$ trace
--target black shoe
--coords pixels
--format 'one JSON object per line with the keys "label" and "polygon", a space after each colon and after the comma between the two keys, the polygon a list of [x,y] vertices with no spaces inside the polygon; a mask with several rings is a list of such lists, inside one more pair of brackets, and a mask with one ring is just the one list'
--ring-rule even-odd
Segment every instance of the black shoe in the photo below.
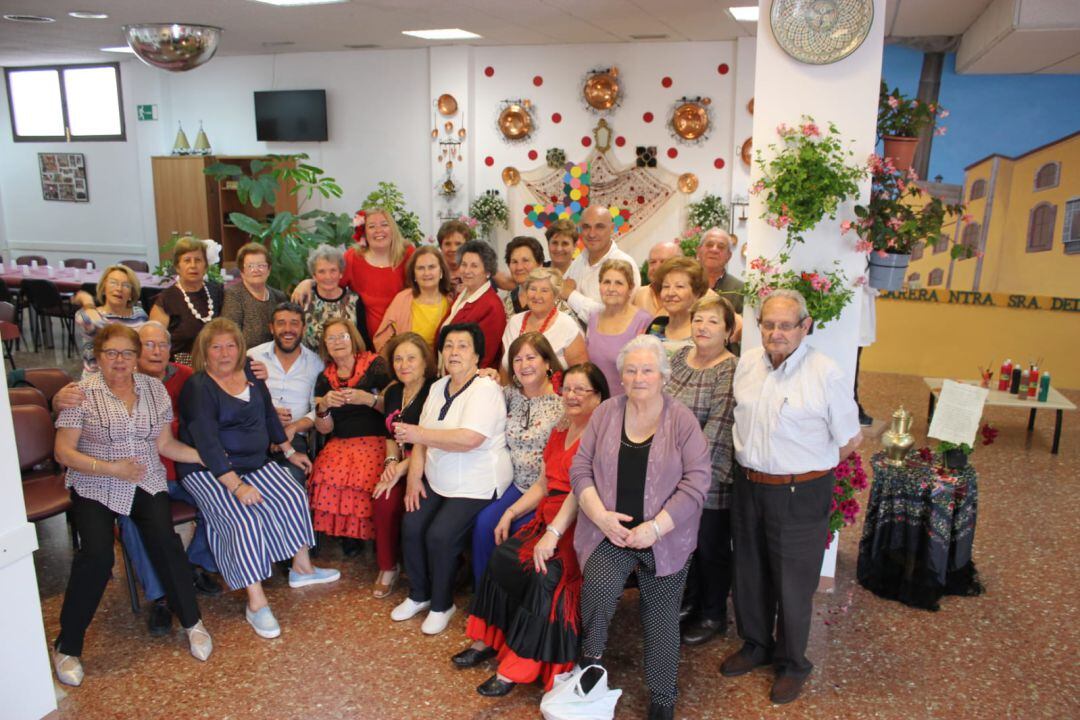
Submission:
{"label": "black shoe", "polygon": [[452,661],[455,666],[460,669],[465,669],[474,667],[496,656],[497,652],[494,648],[489,647],[479,650],[470,647],[452,657]]}
{"label": "black shoe", "polygon": [[151,635],[155,637],[162,637],[171,633],[172,629],[172,613],[168,607],[164,598],[161,598],[151,603],[148,619],[148,629]]}
{"label": "black shoe", "polygon": [[703,618],[695,622],[688,624],[682,633],[682,643],[689,646],[694,646],[704,644],[715,637],[726,633],[727,625],[726,617],[719,620],[711,620]]}
{"label": "black shoe", "polygon": [[345,557],[354,557],[362,553],[363,549],[363,542],[360,540],[352,538],[343,538],[341,542],[343,553]]}
{"label": "black shoe", "polygon": [[500,680],[497,675],[494,675],[477,687],[477,692],[483,696],[488,697],[501,697],[507,695],[513,690],[515,683]]}
{"label": "black shoe", "polygon": [[859,422],[860,426],[865,427],[869,427],[873,425],[874,419],[863,411],[861,407],[859,409]]}
{"label": "black shoe", "polygon": [[193,571],[193,582],[196,594],[211,597],[222,595],[223,590],[219,583],[204,569],[198,566],[194,566]]}
{"label": "black shoe", "polygon": [[648,713],[648,720],[674,720],[674,706],[661,706],[651,702]]}
{"label": "black shoe", "polygon": [[679,622],[682,623],[688,620],[694,613],[696,609],[692,602],[685,602],[680,606],[679,615]]}

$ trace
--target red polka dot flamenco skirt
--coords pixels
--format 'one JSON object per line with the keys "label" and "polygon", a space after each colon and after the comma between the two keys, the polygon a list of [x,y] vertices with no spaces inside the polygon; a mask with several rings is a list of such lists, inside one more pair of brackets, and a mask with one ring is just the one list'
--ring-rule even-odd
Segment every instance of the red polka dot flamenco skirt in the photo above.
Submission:
{"label": "red polka dot flamenco skirt", "polygon": [[333,536],[360,539],[374,538],[374,526],[372,520],[372,492],[380,477],[386,452],[386,440],[381,437],[357,437],[353,438],[331,438],[317,457],[309,484],[310,505],[313,513],[314,530]]}

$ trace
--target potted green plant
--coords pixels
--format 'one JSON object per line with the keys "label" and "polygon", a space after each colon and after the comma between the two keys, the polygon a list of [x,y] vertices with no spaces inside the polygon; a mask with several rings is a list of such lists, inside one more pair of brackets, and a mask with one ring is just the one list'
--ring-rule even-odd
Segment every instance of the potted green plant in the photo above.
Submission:
{"label": "potted green plant", "polygon": [[418,215],[407,208],[404,194],[392,182],[379,182],[374,190],[364,200],[363,207],[368,208],[378,207],[389,211],[394,218],[403,237],[415,245],[419,245],[424,239]]}
{"label": "potted green plant", "polygon": [[803,116],[801,125],[792,128],[782,123],[776,128],[781,142],[768,145],[774,156],[766,162],[761,152],[757,151],[756,162],[761,171],[761,179],[755,183],[750,192],[763,197],[766,209],[762,216],[770,226],[787,232],[786,246],[789,250],[795,242],[804,242],[803,233],[812,229],[826,216],[834,220],[840,203],[859,194],[858,181],[865,177],[865,168],[853,162],[854,152],[845,146],[835,125],[830,123],[824,133],[810,116]]}
{"label": "potted green plant", "polygon": [[776,289],[795,289],[805,298],[808,312],[818,328],[823,328],[826,324],[839,317],[844,307],[850,303],[855,291],[841,269],[826,271],[797,271],[783,267],[788,261],[787,255],[781,255],[776,262],[759,257],[750,261],[748,271],[745,275],[742,291],[746,304],[757,307]]}
{"label": "potted green plant", "polygon": [[[701,230],[708,230],[714,227],[723,229],[727,227],[729,222],[729,213],[727,205],[720,196],[707,193],[697,201],[687,205],[687,228],[697,228]],[[683,253],[688,255],[692,253]]]}
{"label": "potted green plant", "polygon": [[469,207],[469,215],[479,223],[480,233],[486,241],[491,242],[491,234],[497,225],[505,228],[509,228],[509,207],[497,190],[487,190],[480,194]]}
{"label": "potted green plant", "polygon": [[[935,248],[949,240],[941,231],[947,216],[960,216],[963,211],[963,204],[949,204],[931,195],[919,185],[913,169],[900,170],[891,158],[872,155],[869,163],[872,176],[871,197],[868,205],[858,205],[853,209],[858,220],[841,222],[841,232],[855,231],[860,239],[855,246],[857,250],[868,254],[869,286],[882,290],[900,290],[914,249],[924,243]],[[955,244],[950,251],[954,258],[969,257],[973,250],[962,244]]]}
{"label": "potted green plant", "polygon": [[[943,119],[948,116],[948,112],[935,103],[928,103],[906,97],[896,87],[890,92],[885,81],[882,80],[879,93],[879,105],[877,125],[877,131],[884,144],[884,155],[893,159],[895,166],[904,172],[911,166],[919,139],[919,135],[924,128],[939,118]],[[939,135],[944,134],[946,127],[938,126],[934,132]]]}

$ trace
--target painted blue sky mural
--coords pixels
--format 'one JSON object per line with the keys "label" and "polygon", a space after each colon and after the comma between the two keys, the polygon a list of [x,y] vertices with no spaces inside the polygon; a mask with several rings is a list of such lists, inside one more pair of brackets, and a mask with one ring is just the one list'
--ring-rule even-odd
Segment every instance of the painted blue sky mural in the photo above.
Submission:
{"label": "painted blue sky mural", "polygon": [[[1080,75],[958,75],[955,70],[955,54],[949,54],[944,65],[939,101],[950,113],[943,123],[947,129],[945,136],[935,137],[930,160],[929,178],[940,174],[945,182],[961,184],[964,177],[964,167],[992,153],[1015,156],[1080,130]],[[916,94],[923,56],[921,52],[892,44],[884,50],[883,75],[890,88],[899,87],[902,93],[912,97]]]}

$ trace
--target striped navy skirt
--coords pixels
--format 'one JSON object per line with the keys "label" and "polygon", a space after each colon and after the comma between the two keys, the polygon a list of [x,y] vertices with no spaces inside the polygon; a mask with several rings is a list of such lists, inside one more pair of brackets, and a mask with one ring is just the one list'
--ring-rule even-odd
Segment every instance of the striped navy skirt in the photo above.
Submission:
{"label": "striped navy skirt", "polygon": [[181,479],[182,485],[190,492],[206,519],[208,541],[221,573],[230,588],[236,590],[266,579],[272,574],[272,563],[292,558],[301,548],[314,545],[315,541],[306,491],[284,468],[272,461],[253,472],[240,476],[260,492],[263,502],[252,505],[243,505],[208,471],[192,472]]}

